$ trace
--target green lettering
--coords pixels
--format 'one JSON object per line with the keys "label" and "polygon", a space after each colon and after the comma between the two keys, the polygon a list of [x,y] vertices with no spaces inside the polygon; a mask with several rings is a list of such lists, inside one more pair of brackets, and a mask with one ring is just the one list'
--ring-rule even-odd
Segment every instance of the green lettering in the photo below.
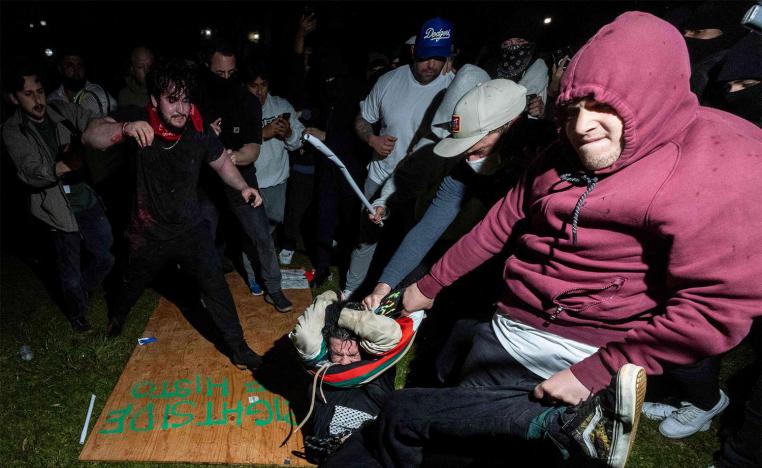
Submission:
{"label": "green lettering", "polygon": [[[173,396],[181,398],[187,397],[191,393],[190,386],[190,380],[186,379],[182,379],[175,381],[174,385],[175,391]],[[184,383],[187,386],[183,386]]]}
{"label": "green lettering", "polygon": [[[132,386],[131,393],[134,399],[138,399],[146,397],[150,395],[155,392],[156,388],[155,383],[148,381],[142,381],[136,383]],[[149,390],[144,392],[139,392],[138,389],[143,386],[149,386]]]}
{"label": "green lettering", "polygon": [[[272,408],[269,402],[265,400],[259,400],[254,402],[247,405],[246,411],[246,415],[255,416],[259,413],[267,412],[267,419],[258,419],[254,418],[256,426],[264,426],[269,424],[272,422],[273,418]],[[257,410],[255,407],[260,404],[266,408],[266,410]]]}
{"label": "green lettering", "polygon": [[226,425],[226,420],[224,417],[221,419],[214,419],[213,414],[213,401],[207,401],[206,416],[206,420],[196,423],[196,426],[205,426],[222,425]]}
{"label": "green lettering", "polygon": [[218,384],[213,383],[211,377],[207,377],[207,392],[206,396],[212,398],[215,386],[221,388],[221,397],[227,397],[229,392],[227,377],[223,378],[222,383]]}
{"label": "green lettering", "polygon": [[106,424],[116,423],[116,427],[113,429],[103,429],[98,433],[105,434],[119,434],[123,433],[124,429],[124,422],[126,418],[130,413],[132,409],[132,404],[128,404],[127,406],[122,409],[116,410],[109,412],[107,416]]}
{"label": "green lettering", "polygon": [[[134,414],[130,420],[130,430],[137,432],[144,432],[149,431],[153,429],[154,422],[153,407],[153,403],[149,403],[142,409],[138,411]],[[147,423],[145,427],[141,428],[137,427],[136,423],[143,413],[147,414]]]}
{"label": "green lettering", "polygon": [[241,401],[237,401],[234,408],[228,408],[227,402],[223,402],[223,408],[222,413],[223,419],[227,419],[228,415],[232,413],[237,414],[237,418],[235,418],[236,425],[241,426],[242,413],[243,409],[241,403]]}
{"label": "green lettering", "polygon": [[185,420],[179,423],[172,423],[170,428],[176,428],[181,427],[190,423],[193,419],[193,413],[179,413],[177,410],[179,406],[185,404],[190,405],[192,409],[195,407],[195,403],[191,401],[183,400],[179,401],[172,405],[171,411],[173,416],[178,417],[185,417]]}
{"label": "green lettering", "polygon": [[274,408],[275,406],[276,421],[283,422],[293,426],[291,415],[290,406],[286,400],[287,406],[285,414],[282,413],[281,406],[281,397],[275,397],[273,403]]}

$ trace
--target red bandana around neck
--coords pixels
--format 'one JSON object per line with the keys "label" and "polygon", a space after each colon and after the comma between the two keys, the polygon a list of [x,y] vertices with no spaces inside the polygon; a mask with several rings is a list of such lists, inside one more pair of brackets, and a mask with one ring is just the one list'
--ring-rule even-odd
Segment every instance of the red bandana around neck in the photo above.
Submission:
{"label": "red bandana around neck", "polygon": [[[167,141],[176,141],[180,139],[181,134],[172,132],[164,125],[158,113],[157,108],[149,103],[146,107],[148,114],[148,121],[154,131],[154,134]],[[194,128],[198,132],[203,132],[203,121],[200,112],[195,104],[191,104],[189,114],[189,116]]]}

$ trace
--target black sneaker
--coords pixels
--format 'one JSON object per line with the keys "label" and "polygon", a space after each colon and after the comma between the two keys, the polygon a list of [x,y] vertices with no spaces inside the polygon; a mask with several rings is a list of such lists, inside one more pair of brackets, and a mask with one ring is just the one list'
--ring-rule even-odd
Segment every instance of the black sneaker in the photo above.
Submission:
{"label": "black sneaker", "polygon": [[569,408],[562,417],[563,423],[562,431],[576,442],[583,453],[588,457],[612,467],[624,467],[634,442],[646,389],[646,375],[643,368],[632,364],[626,364],[620,368],[613,384],[580,404]]}
{"label": "black sneaker", "polygon": [[73,329],[78,332],[83,333],[90,331],[92,328],[85,316],[69,319]]}
{"label": "black sneaker", "polygon": [[264,300],[268,303],[274,306],[278,311],[283,313],[291,311],[293,309],[293,305],[285,296],[281,290],[277,290],[279,291],[269,292],[264,295]]}
{"label": "black sneaker", "polygon": [[252,371],[258,369],[261,365],[263,360],[261,356],[256,353],[244,344],[238,350],[233,352],[231,358],[231,362],[238,368],[242,370],[248,369]]}

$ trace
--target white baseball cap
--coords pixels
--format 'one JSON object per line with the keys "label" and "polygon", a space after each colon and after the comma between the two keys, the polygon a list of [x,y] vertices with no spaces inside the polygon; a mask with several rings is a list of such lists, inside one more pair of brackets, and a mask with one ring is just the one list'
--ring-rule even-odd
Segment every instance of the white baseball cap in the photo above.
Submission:
{"label": "white baseball cap", "polygon": [[440,141],[433,149],[436,154],[443,157],[454,157],[463,153],[490,132],[513,120],[523,112],[526,106],[526,88],[510,80],[504,79],[494,79],[478,85],[466,93],[457,103],[453,112],[451,123],[451,136]]}

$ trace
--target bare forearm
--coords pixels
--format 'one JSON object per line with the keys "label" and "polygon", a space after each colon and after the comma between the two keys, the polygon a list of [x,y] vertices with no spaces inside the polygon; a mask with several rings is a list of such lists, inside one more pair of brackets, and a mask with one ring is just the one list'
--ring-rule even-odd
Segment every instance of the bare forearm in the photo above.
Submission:
{"label": "bare forearm", "polygon": [[254,143],[250,143],[243,146],[237,151],[234,152],[234,161],[236,165],[244,165],[249,164],[255,162],[258,158],[260,153],[261,145]]}
{"label": "bare forearm", "polygon": [[108,117],[98,119],[94,119],[89,123],[82,136],[82,142],[86,145],[99,150],[104,150],[124,140],[124,136],[122,131],[123,123],[117,122],[113,119]]}
{"label": "bare forearm", "polygon": [[224,182],[231,187],[239,191],[245,189],[248,185],[241,175],[237,168],[227,156],[224,155],[220,157],[224,159],[218,167],[212,166],[216,171]]}
{"label": "bare forearm", "polygon": [[366,143],[368,143],[370,138],[373,134],[373,130],[372,125],[363,118],[361,114],[358,114],[355,119],[354,127],[357,134],[360,139]]}

